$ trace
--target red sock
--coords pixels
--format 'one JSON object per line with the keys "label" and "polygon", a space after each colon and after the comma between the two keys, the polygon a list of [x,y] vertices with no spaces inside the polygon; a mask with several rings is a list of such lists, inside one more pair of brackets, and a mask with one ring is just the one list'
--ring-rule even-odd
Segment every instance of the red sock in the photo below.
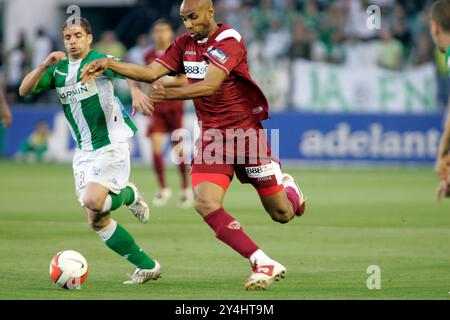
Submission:
{"label": "red sock", "polygon": [[285,190],[286,195],[288,199],[291,203],[293,207],[294,212],[297,213],[299,209],[299,200],[300,202],[299,196],[293,187],[286,187]]}
{"label": "red sock", "polygon": [[179,168],[181,176],[182,181],[182,185],[183,191],[185,188],[186,190],[188,186],[187,177],[186,166],[184,162],[182,162],[179,164]]}
{"label": "red sock", "polygon": [[207,224],[215,231],[217,238],[232,248],[244,257],[248,258],[259,248],[242,229],[237,221],[222,208],[220,208],[208,214],[204,219]]}
{"label": "red sock", "polygon": [[154,167],[155,172],[157,176],[159,182],[160,188],[166,188],[166,183],[164,175],[164,167],[163,156],[160,154],[156,154],[154,153],[153,155]]}

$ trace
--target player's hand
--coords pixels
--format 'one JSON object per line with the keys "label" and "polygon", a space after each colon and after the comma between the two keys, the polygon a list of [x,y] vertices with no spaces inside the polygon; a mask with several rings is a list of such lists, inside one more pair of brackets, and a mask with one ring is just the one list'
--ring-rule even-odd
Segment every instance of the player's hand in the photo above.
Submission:
{"label": "player's hand", "polygon": [[166,100],[166,90],[162,84],[159,83],[155,83],[151,85],[149,93],[149,97],[153,103],[161,101]]}
{"label": "player's hand", "polygon": [[136,88],[132,88],[131,90],[132,102],[132,117],[136,112],[136,110],[139,110],[142,114],[147,115],[152,115],[154,111],[154,107],[150,98],[143,92],[140,89]]}
{"label": "player's hand", "polygon": [[83,67],[80,78],[82,83],[84,84],[90,82],[105,72],[108,68],[108,66],[109,58],[101,58],[96,60],[95,60],[90,63],[87,64]]}
{"label": "player's hand", "polygon": [[450,173],[449,171],[450,165],[450,155],[445,155],[445,156],[438,158],[435,166],[435,170],[437,174],[441,180],[445,180]]}
{"label": "player's hand", "polygon": [[436,198],[437,202],[441,202],[439,201],[443,198],[441,197],[449,197],[450,195],[450,175],[445,179],[441,180],[441,181],[438,188],[436,192]]}
{"label": "player's hand", "polygon": [[67,59],[66,53],[61,51],[53,51],[55,52],[51,52],[44,61],[43,64],[45,68],[48,68],[54,65],[60,61],[60,60]]}
{"label": "player's hand", "polygon": [[12,116],[10,112],[8,107],[7,106],[2,108],[1,119],[2,124],[3,128],[7,128],[11,125],[12,121]]}

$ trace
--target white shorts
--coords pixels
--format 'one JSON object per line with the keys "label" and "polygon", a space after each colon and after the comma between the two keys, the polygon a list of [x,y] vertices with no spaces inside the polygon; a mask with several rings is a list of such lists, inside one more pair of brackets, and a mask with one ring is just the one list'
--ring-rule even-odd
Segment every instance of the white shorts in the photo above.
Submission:
{"label": "white shorts", "polygon": [[73,169],[76,192],[79,201],[83,206],[83,196],[87,183],[94,182],[102,185],[109,189],[112,193],[117,194],[128,185],[130,173],[130,151],[128,142],[107,145],[97,150],[89,151],[84,151],[77,148],[73,161]]}

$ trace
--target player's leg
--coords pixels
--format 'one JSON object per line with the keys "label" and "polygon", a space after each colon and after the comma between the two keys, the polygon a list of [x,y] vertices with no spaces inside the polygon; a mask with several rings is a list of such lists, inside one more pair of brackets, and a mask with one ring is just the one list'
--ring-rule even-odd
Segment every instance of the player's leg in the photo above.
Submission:
{"label": "player's leg", "polygon": [[[187,167],[184,158],[183,141],[181,136],[180,139],[176,141],[172,141],[172,147],[174,152],[179,155],[179,157],[182,161],[179,163],[178,168],[181,180],[181,194],[179,199],[178,206],[182,208],[190,208],[193,204],[193,194],[191,189],[188,185],[188,180]],[[175,131],[183,128],[183,108],[175,108],[168,111],[166,115],[166,125],[170,132],[171,136],[173,136]]]}
{"label": "player's leg", "polygon": [[131,183],[129,179],[131,169],[130,160],[130,152],[128,143],[120,143],[113,146],[107,147],[102,150],[95,162],[94,170],[90,172],[90,180],[96,182],[108,187],[110,191],[105,200],[103,211],[109,211],[114,210],[122,205],[126,205],[134,216],[142,223],[148,222],[150,214],[150,210],[141,193],[138,189],[135,184]]}
{"label": "player's leg", "polygon": [[[298,196],[295,198],[290,199],[284,191],[285,187],[283,184],[283,175],[278,163],[270,160],[263,163],[256,162],[255,164],[239,164],[235,165],[235,172],[238,179],[243,183],[251,183],[256,189],[262,201],[264,207],[273,220],[283,223],[290,221],[295,215],[301,205],[304,211],[304,201]],[[250,257],[253,267],[253,272],[243,285],[249,290],[253,290],[263,288],[275,281],[285,277],[286,268],[278,262],[272,259],[259,249]]]}
{"label": "player's leg", "polygon": [[281,223],[287,223],[295,217],[295,212],[292,204],[287,197],[284,190],[280,190],[273,194],[269,193],[265,193],[263,188],[258,190],[259,195],[262,203],[266,211],[271,217],[275,221]]}
{"label": "player's leg", "polygon": [[37,161],[40,162],[42,162],[45,152],[46,154],[47,149],[47,145],[43,144],[45,145],[42,145],[38,147],[37,146],[36,153]]}
{"label": "player's leg", "polygon": [[277,161],[269,160],[262,163],[251,165],[240,165],[236,166],[236,174],[239,180],[244,183],[251,183],[257,191],[260,197],[262,204],[273,220],[282,223],[287,223],[296,216],[300,216],[304,213],[306,204],[306,198],[301,190],[290,175],[282,173],[280,165]]}
{"label": "player's leg", "polygon": [[108,212],[113,211],[119,208],[123,205],[130,206],[135,200],[135,193],[132,187],[128,186],[124,188],[117,194],[113,193],[107,188],[101,184],[92,181],[87,183],[86,188],[84,192],[83,201],[84,206],[89,209],[96,212]]}
{"label": "player's leg", "polygon": [[210,174],[194,173],[192,176],[193,185],[195,185],[194,189],[195,209],[200,214],[215,233],[217,238],[232,248],[244,257],[249,258],[253,253],[259,249],[257,245],[248,237],[241,227],[238,221],[223,208],[223,200],[226,189],[230,182],[229,176],[222,174]]}
{"label": "player's leg", "polygon": [[26,139],[21,145],[19,149],[18,155],[18,159],[21,160],[27,160],[32,158],[28,157],[31,155],[29,154],[33,151],[33,147]]}
{"label": "player's leg", "polygon": [[250,260],[253,271],[252,275],[244,282],[244,287],[248,290],[257,290],[264,289],[274,281],[285,275],[286,268],[266,255],[243,230],[239,222],[223,208],[223,198],[231,180],[230,175],[209,173],[195,173],[195,163],[191,179],[194,191],[195,205],[196,210],[201,214],[205,221],[215,233],[217,238],[232,248],[242,256]]}
{"label": "player's leg", "polygon": [[181,160],[182,159],[178,166],[179,171],[181,180],[181,193],[179,201],[178,206],[182,208],[191,208],[194,202],[193,195],[191,188],[188,185],[188,180],[187,167],[184,159],[183,140],[179,141],[172,141],[172,147]]}
{"label": "player's leg", "polygon": [[[127,206],[135,217],[141,222],[146,223],[149,219],[149,208],[143,199],[141,193],[133,183],[129,182],[126,187],[119,189],[116,187],[111,187],[112,191],[105,187],[107,181],[118,178],[110,179],[108,174],[104,171],[112,171],[105,168],[103,169],[104,175],[102,176],[96,176],[96,180],[88,182],[86,185],[81,202],[87,208],[95,212],[108,212],[113,211],[119,208],[123,205]],[[101,184],[96,181],[103,180]]]}
{"label": "player's leg", "polygon": [[163,206],[167,203],[171,196],[171,190],[167,186],[164,169],[163,146],[166,137],[166,133],[160,132],[152,132],[150,135],[150,140],[152,145],[153,165],[154,171],[158,179],[159,191],[153,199],[153,204],[159,207]]}
{"label": "player's leg", "polygon": [[107,247],[121,256],[138,268],[128,281],[123,282],[129,284],[138,284],[143,283],[149,280],[155,280],[161,277],[161,267],[159,263],[148,256],[135,241],[131,234],[113,219],[111,217],[109,212],[100,212],[89,209],[85,205],[84,209],[87,215],[89,225],[100,237],[105,243]]}
{"label": "player's leg", "polygon": [[135,186],[129,184],[130,165],[129,144],[124,144],[111,145],[95,151],[87,152],[77,150],[74,159],[73,165],[76,187],[79,199],[87,214],[89,224],[105,242],[108,247],[125,258],[137,267],[136,271],[127,283],[143,283],[158,276],[161,272],[159,264],[148,257],[136,243],[131,235],[115,221],[110,217],[109,213],[124,204],[128,205],[131,210],[133,206],[139,206],[140,193],[135,191]]}
{"label": "player's leg", "polygon": [[282,184],[273,187],[257,188],[261,201],[265,209],[274,221],[282,223],[286,223],[293,219],[294,217],[303,215],[306,207],[306,198],[301,190],[290,175],[283,173]]}
{"label": "player's leg", "polygon": [[[281,184],[277,184],[276,186],[265,188],[257,188],[258,193],[265,209],[269,213],[273,220],[282,223],[286,223],[293,219],[294,217],[303,215],[306,208],[306,197],[295,181],[293,177],[283,172],[281,180]],[[274,163],[277,167],[278,171],[279,166],[275,163]],[[276,183],[279,183],[278,179]]]}

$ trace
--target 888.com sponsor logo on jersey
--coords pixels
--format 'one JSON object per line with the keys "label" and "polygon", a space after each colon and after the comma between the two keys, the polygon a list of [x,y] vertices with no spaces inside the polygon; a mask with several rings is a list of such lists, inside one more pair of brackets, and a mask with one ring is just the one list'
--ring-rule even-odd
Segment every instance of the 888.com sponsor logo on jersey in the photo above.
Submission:
{"label": "888.com sponsor logo on jersey", "polygon": [[199,62],[187,61],[183,61],[184,68],[187,78],[196,79],[204,79],[206,73],[208,69],[208,65],[205,61]]}

